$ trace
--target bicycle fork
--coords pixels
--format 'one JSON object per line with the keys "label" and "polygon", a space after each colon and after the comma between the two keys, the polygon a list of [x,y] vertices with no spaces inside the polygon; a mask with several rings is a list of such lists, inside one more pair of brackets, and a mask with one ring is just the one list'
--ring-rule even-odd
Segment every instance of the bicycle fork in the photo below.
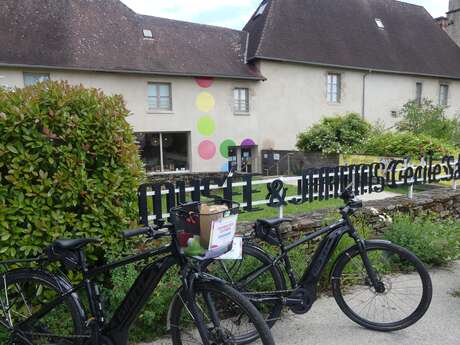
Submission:
{"label": "bicycle fork", "polygon": [[196,274],[191,274],[187,279],[183,279],[184,293],[185,297],[185,301],[181,298],[182,302],[196,325],[199,333],[204,345],[212,345],[209,341],[209,331],[206,325],[195,299],[196,299],[196,295],[194,292],[194,285]]}
{"label": "bicycle fork", "polygon": [[355,234],[353,237],[357,243],[360,255],[362,260],[368,276],[372,285],[377,293],[383,293],[385,289],[384,286],[377,275],[371,263],[367,254],[366,248],[366,244],[364,240],[360,238]]}

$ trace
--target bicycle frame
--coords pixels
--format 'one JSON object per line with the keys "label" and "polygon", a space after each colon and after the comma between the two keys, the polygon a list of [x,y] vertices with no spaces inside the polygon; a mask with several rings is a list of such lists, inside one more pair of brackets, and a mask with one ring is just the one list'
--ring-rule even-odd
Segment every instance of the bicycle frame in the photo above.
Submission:
{"label": "bicycle frame", "polygon": [[[177,249],[173,241],[171,245],[149,250],[140,254],[128,257],[87,271],[83,263],[83,281],[73,287],[65,275],[59,275],[55,278],[60,280],[60,284],[66,291],[45,305],[39,310],[26,319],[14,326],[13,332],[27,344],[34,345],[22,334],[25,327],[39,320],[69,297],[73,298],[79,308],[82,319],[86,320],[88,328],[91,332],[91,336],[86,337],[99,345],[102,337],[109,338],[114,345],[128,345],[128,330],[140,313],[163,276],[172,266],[178,265],[183,269],[187,264],[185,260],[176,254]],[[141,272],[120,304],[109,322],[105,324],[101,314],[99,294],[96,284],[91,279],[100,274],[125,265],[143,260],[147,258],[169,254],[147,265]],[[88,319],[81,302],[76,292],[84,288],[88,294],[89,308],[93,318]],[[183,284],[185,288],[185,293],[191,293],[189,287],[193,285],[193,280],[197,276],[187,277],[183,276]],[[203,322],[197,322],[197,327],[202,339],[206,339],[207,330]],[[201,321],[194,303],[187,303],[187,307],[195,319]],[[213,280],[212,276],[206,276],[206,280]],[[84,260],[84,255],[81,251],[81,255]]]}
{"label": "bicycle frame", "polygon": [[[272,267],[278,265],[283,261],[284,267],[289,278],[292,290],[287,292],[292,292],[299,288],[304,288],[306,289],[315,288],[318,283],[325,268],[342,237],[347,233],[358,243],[362,242],[358,235],[356,230],[346,216],[338,222],[334,224],[320,229],[312,233],[307,234],[302,238],[286,246],[281,242],[280,246],[281,254],[275,257],[270,265],[267,265],[258,269],[244,277],[239,281],[238,286],[243,287],[248,285]],[[297,279],[293,271],[289,256],[290,251],[307,242],[314,240],[322,235],[326,235],[321,241],[313,255],[311,263],[306,267],[300,280]],[[255,295],[264,295],[263,300],[267,302],[271,300],[278,300],[285,295],[286,291],[273,291],[266,294],[260,293]]]}

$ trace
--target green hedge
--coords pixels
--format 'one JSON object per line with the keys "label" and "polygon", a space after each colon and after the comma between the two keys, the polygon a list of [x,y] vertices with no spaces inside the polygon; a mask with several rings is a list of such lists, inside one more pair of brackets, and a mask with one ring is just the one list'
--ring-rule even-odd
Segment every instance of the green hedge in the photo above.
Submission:
{"label": "green hedge", "polygon": [[116,251],[121,239],[117,234],[137,220],[137,203],[136,190],[143,178],[142,168],[134,135],[126,120],[129,113],[120,96],[106,96],[99,90],[70,85],[65,82],[46,82],[22,89],[10,90],[0,89],[0,259],[33,256],[41,252],[43,246],[58,238],[98,236],[104,240],[103,248]]}
{"label": "green hedge", "polygon": [[435,157],[441,157],[448,154],[453,154],[458,150],[453,146],[445,143],[439,139],[437,139],[421,134],[416,134],[409,132],[396,132],[389,131],[381,133],[372,134],[357,152],[364,154],[383,156],[409,156],[415,159],[427,155],[431,155]]}
{"label": "green hedge", "polygon": [[321,152],[326,154],[337,153],[351,153],[355,152],[355,147],[360,146],[366,139],[371,131],[372,126],[367,122],[361,118],[361,116],[355,113],[349,113],[343,116],[326,117],[306,131],[298,135],[297,142],[297,148],[304,152]]}

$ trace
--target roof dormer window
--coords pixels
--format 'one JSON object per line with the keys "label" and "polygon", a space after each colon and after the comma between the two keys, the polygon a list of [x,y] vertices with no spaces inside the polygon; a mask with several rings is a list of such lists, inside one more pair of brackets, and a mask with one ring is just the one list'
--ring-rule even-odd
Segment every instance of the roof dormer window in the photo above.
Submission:
{"label": "roof dormer window", "polygon": [[378,28],[381,29],[385,29],[385,27],[382,20],[379,18],[375,18],[375,22]]}
{"label": "roof dormer window", "polygon": [[153,39],[153,35],[152,31],[148,29],[144,29],[143,32],[143,34],[144,38],[149,39]]}

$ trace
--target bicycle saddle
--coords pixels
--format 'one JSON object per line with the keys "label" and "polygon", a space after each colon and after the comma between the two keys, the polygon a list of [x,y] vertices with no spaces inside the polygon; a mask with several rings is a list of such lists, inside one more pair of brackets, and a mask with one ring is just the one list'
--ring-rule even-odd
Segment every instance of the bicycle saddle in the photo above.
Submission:
{"label": "bicycle saddle", "polygon": [[53,245],[57,247],[57,248],[71,250],[78,250],[87,245],[91,243],[99,243],[100,241],[99,239],[95,238],[84,238],[80,239],[68,239],[56,240]]}
{"label": "bicycle saddle", "polygon": [[288,222],[292,222],[292,219],[288,218],[274,218],[272,219],[258,219],[257,222],[265,226],[272,227],[276,227],[283,223]]}

